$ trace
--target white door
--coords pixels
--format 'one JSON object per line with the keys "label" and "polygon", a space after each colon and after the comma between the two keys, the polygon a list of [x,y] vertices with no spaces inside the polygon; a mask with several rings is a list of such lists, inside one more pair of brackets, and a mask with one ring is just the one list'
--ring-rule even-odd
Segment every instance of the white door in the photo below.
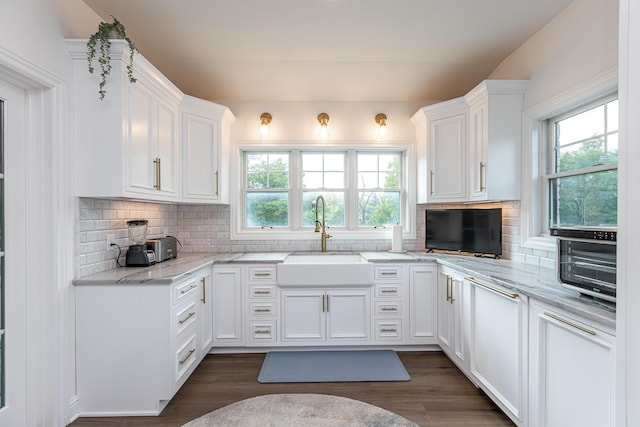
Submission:
{"label": "white door", "polygon": [[25,95],[23,90],[0,81],[0,139],[2,143],[0,149],[0,180],[4,189],[0,195],[0,218],[5,218],[0,224],[0,261],[4,272],[0,279],[0,296],[4,291],[4,298],[0,300],[0,379],[5,382],[0,387],[0,425],[13,426],[24,425],[26,421],[26,311],[25,254],[26,216],[24,199],[26,178],[25,129]]}
{"label": "white door", "polygon": [[411,267],[409,283],[410,291],[410,305],[409,309],[410,327],[410,334],[409,338],[412,343],[419,342],[425,344],[437,344],[437,268],[435,264],[432,266],[427,266]]}
{"label": "white door", "polygon": [[208,353],[212,345],[213,339],[213,306],[212,295],[213,291],[212,276],[212,272],[211,268],[207,268],[201,273],[200,280],[200,293],[199,297],[200,301],[200,313],[199,318],[200,318],[199,345],[200,356],[203,357]]}
{"label": "white door", "polygon": [[238,268],[226,267],[217,267],[213,269],[213,288],[211,298],[213,305],[213,343],[217,346],[233,345],[235,346],[243,343],[242,330],[242,299],[241,270]]}
{"label": "white door", "polygon": [[219,195],[218,147],[216,141],[218,121],[188,113],[183,113],[183,199],[194,199],[217,200]]}
{"label": "white door", "polygon": [[442,200],[462,200],[466,198],[466,146],[466,114],[462,114],[454,116],[436,120],[429,124],[429,159],[430,174],[428,178],[431,201]]}

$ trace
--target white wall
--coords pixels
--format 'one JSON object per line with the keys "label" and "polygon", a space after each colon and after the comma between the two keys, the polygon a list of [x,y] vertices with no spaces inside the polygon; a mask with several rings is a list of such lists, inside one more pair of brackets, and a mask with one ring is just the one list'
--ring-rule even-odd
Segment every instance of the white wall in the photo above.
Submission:
{"label": "white wall", "polygon": [[618,61],[618,0],[575,0],[571,5],[509,56],[489,75],[490,79],[530,79],[525,99],[525,110],[553,97],[616,66]]}

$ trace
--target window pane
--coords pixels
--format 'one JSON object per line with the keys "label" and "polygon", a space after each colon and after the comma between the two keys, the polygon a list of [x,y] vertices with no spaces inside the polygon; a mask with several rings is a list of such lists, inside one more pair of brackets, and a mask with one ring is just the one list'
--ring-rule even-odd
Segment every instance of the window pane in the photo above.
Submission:
{"label": "window pane", "polygon": [[400,163],[400,154],[392,153],[394,154],[358,154],[358,187],[364,189],[371,189],[382,188],[387,189],[400,188],[398,179]]}
{"label": "window pane", "polygon": [[584,142],[563,147],[558,149],[557,170],[557,172],[568,171],[605,163],[604,139],[593,139]]}
{"label": "window pane", "polygon": [[400,222],[400,192],[363,192],[359,192],[359,201],[358,222],[359,226],[389,226]]}
{"label": "window pane", "polygon": [[556,122],[556,131],[557,145],[562,146],[577,141],[587,139],[597,135],[601,135],[605,133],[605,107],[602,105],[560,121]]}
{"label": "window pane", "polygon": [[617,227],[617,169],[594,173],[577,175],[550,180],[551,207],[550,222],[550,227],[565,226]]}
{"label": "window pane", "polygon": [[[324,207],[326,226],[337,227],[344,227],[345,223],[344,216],[344,192],[304,192],[302,199],[303,227],[315,226],[316,212],[316,200],[318,196],[322,195],[326,204]],[[323,204],[320,200],[318,207],[318,220],[321,221]]]}
{"label": "window pane", "polygon": [[612,101],[607,104],[607,131],[609,132],[618,131],[619,127],[618,104],[618,99]]}
{"label": "window pane", "polygon": [[247,189],[277,188],[288,188],[289,184],[289,158],[287,153],[246,153],[247,182]]}
{"label": "window pane", "polygon": [[258,193],[247,193],[246,198],[246,226],[251,227],[269,226],[276,227],[283,227],[288,226],[289,222],[288,213],[288,193],[282,192],[260,192]]}
{"label": "window pane", "polygon": [[302,160],[303,188],[310,189],[341,189],[345,188],[345,153],[303,153]]}

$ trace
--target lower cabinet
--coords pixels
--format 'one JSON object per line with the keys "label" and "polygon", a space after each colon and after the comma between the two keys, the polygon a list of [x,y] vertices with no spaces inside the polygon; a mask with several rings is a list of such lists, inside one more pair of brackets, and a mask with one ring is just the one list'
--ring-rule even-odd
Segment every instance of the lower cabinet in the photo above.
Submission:
{"label": "lower cabinet", "polygon": [[200,328],[198,336],[198,350],[201,358],[205,356],[212,347],[213,339],[213,317],[214,313],[212,296],[213,292],[213,280],[211,268],[206,268],[198,277],[199,285],[198,306],[199,314]]}
{"label": "lower cabinet", "polygon": [[530,409],[530,426],[562,427],[566,426],[597,427],[614,426],[615,337],[613,333],[580,317],[540,303],[533,302],[530,311]]}
{"label": "lower cabinet", "polygon": [[470,287],[465,285],[463,275],[453,270],[443,267],[438,267],[437,300],[438,319],[437,323],[438,343],[446,355],[467,375],[470,369],[468,354],[469,349],[470,293]]}
{"label": "lower cabinet", "polygon": [[437,266],[435,264],[426,266],[410,266],[409,271],[409,330],[408,343],[419,344],[437,344]]}
{"label": "lower cabinet", "polygon": [[213,271],[212,297],[213,305],[213,343],[214,347],[234,346],[240,346],[244,344],[242,329],[243,310],[242,283],[242,271],[241,267],[214,266]]}
{"label": "lower cabinet", "polygon": [[526,425],[527,393],[527,360],[526,345],[528,313],[527,308],[527,297],[488,283],[468,277],[463,281],[470,289],[470,373],[477,383],[512,420],[517,425]]}
{"label": "lower cabinet", "polygon": [[368,287],[349,289],[320,289],[316,288],[294,289],[280,289],[280,298],[282,313],[281,320],[281,338],[283,342],[292,343],[354,343],[370,340],[371,315],[370,311],[371,299],[371,291]]}
{"label": "lower cabinet", "polygon": [[210,266],[190,274],[186,278],[171,285],[153,282],[120,284],[112,283],[79,285],[75,287],[76,295],[76,349],[77,387],[79,416],[158,415],[196,367],[204,354],[197,349],[207,341],[202,335],[207,333],[205,323],[201,316],[206,315],[201,298],[201,278],[210,276]]}

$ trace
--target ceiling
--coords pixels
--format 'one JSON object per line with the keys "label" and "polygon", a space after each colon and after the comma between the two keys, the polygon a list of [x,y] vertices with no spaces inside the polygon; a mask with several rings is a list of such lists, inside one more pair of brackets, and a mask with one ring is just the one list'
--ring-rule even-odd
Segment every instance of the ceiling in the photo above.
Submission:
{"label": "ceiling", "polygon": [[461,96],[485,78],[512,52],[570,4],[573,0],[181,0],[84,0],[105,22],[114,14],[125,26],[129,37],[135,42],[142,54],[185,93],[213,101],[319,101],[403,102],[436,101]]}

